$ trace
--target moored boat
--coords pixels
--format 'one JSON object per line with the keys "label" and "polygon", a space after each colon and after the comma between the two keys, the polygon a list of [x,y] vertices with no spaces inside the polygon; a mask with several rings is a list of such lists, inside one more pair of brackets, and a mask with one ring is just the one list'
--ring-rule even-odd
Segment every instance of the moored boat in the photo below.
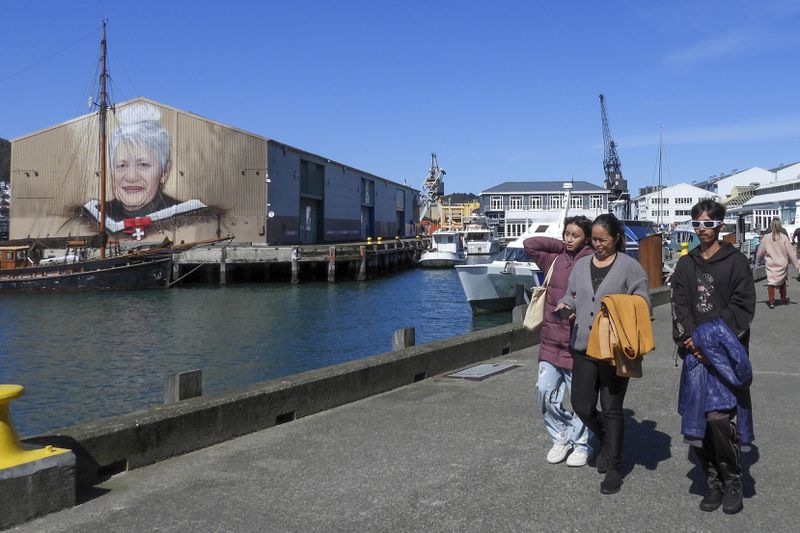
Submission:
{"label": "moored boat", "polygon": [[493,229],[477,224],[470,224],[463,230],[463,237],[465,244],[466,252],[468,256],[483,255],[492,255],[496,253],[500,250],[500,243]]}
{"label": "moored boat", "polygon": [[451,268],[466,262],[466,256],[461,237],[456,231],[439,229],[431,235],[431,248],[422,253],[418,263],[420,267],[429,268]]}

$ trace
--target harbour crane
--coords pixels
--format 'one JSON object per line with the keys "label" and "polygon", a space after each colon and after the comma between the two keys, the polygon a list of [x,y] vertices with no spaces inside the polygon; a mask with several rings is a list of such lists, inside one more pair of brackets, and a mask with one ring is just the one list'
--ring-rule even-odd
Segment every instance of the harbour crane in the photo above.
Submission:
{"label": "harbour crane", "polygon": [[437,205],[441,203],[441,199],[444,194],[444,180],[445,170],[439,167],[436,153],[431,153],[431,165],[427,176],[424,181],[419,199],[420,209],[419,221],[429,216],[433,206]]}
{"label": "harbour crane", "polygon": [[[604,148],[604,152],[603,167],[605,176],[604,187],[610,191],[609,199],[609,203],[618,207],[620,218],[624,219],[629,218],[628,210],[629,196],[627,182],[623,177],[621,170],[621,163],[617,153],[616,144],[611,137],[609,128],[604,95],[600,93],[599,97],[600,101]],[[611,209],[613,213],[616,209]]]}

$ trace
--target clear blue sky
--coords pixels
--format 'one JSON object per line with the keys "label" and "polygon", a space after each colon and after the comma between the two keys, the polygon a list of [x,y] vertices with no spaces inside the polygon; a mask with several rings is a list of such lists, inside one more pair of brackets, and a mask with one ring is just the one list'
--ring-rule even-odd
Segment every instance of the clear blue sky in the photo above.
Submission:
{"label": "clear blue sky", "polygon": [[663,182],[671,184],[753,166],[771,167],[800,160],[800,2],[785,0],[576,1],[572,2],[436,0],[194,1],[4,0],[0,25],[0,137],[11,139],[84,114],[97,66],[101,17],[109,18],[110,65],[116,101],[145,97],[268,137],[419,188],[426,176],[432,150],[446,170],[445,192],[478,192],[504,181],[580,179],[602,185],[603,146],[598,94],[606,95],[612,137],[617,141],[623,172],[635,194],[640,186],[657,183],[658,131],[663,126],[665,160]]}

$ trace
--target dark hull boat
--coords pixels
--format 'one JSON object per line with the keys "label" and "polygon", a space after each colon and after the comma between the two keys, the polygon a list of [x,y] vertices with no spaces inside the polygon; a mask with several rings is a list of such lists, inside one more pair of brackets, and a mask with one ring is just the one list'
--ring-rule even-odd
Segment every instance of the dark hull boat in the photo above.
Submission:
{"label": "dark hull boat", "polygon": [[[150,258],[143,260],[132,260],[125,256],[72,263],[63,263],[44,266],[34,266],[0,270],[0,294],[16,292],[45,292],[98,291],[165,288],[169,283],[172,265],[171,257]],[[2,250],[0,254],[6,254],[9,250]]]}

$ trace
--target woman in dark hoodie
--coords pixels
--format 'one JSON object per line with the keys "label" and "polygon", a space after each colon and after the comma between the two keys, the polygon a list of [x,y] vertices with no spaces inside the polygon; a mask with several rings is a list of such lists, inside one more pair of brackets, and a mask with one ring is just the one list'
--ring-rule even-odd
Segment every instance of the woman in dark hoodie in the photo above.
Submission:
{"label": "woman in dark hoodie", "polygon": [[[692,335],[699,324],[721,318],[739,339],[746,351],[749,344],[750,324],[754,316],[756,299],[753,276],[747,258],[732,245],[718,240],[726,210],[724,206],[713,200],[702,200],[691,209],[692,224],[701,244],[679,260],[671,279],[672,289],[673,336],[682,358],[689,354],[708,366],[702,352],[693,344]],[[710,411],[706,413],[706,428],[703,440],[692,447],[707,476],[707,490],[700,504],[701,511],[714,511],[722,504],[724,512],[731,514],[742,510],[741,475],[739,441],[734,421],[736,409],[722,411]],[[749,391],[744,391],[742,400],[749,409]]]}
{"label": "woman in dark hoodie", "polygon": [[544,274],[555,262],[555,267],[546,293],[544,319],[541,330],[537,386],[539,403],[546,428],[554,443],[546,457],[547,463],[558,464],[566,458],[568,466],[578,467],[586,465],[590,455],[588,430],[579,417],[564,407],[562,403],[566,393],[571,395],[572,373],[572,357],[569,350],[570,336],[570,320],[555,317],[551,313],[566,290],[569,275],[576,260],[593,252],[589,245],[591,236],[591,221],[584,216],[566,217],[561,240],[548,237],[530,237],[523,242],[525,249]]}

